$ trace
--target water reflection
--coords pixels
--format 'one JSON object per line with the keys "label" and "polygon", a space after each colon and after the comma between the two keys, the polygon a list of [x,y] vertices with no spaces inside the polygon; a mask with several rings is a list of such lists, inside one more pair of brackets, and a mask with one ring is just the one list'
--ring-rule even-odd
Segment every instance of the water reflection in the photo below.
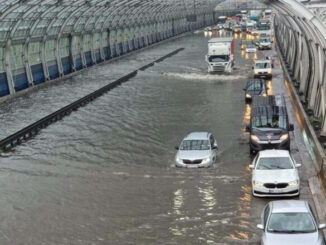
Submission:
{"label": "water reflection", "polygon": [[213,188],[212,183],[209,184],[209,185],[203,188],[199,187],[198,188],[199,193],[201,197],[202,204],[204,208],[205,211],[209,211],[213,209],[216,205],[217,204],[216,195],[214,191],[214,186]]}

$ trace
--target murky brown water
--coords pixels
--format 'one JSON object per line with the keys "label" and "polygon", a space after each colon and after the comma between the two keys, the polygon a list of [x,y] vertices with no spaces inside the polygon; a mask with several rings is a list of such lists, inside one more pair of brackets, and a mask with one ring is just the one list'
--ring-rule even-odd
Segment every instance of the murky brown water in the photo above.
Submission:
{"label": "murky brown water", "polygon": [[[251,70],[253,56],[243,58],[237,49],[236,72],[230,76],[208,75],[204,59],[207,49],[207,37],[200,33],[125,58],[119,62],[91,69],[65,82],[37,91],[1,106],[1,135],[5,136],[58,108],[133,70],[178,47],[185,47],[184,51],[141,73],[131,80],[69,116],[45,129],[33,139],[0,159],[0,244],[48,244],[221,244],[258,244],[259,238],[255,227],[265,200],[253,201],[251,195],[249,163],[250,159],[246,135],[242,131],[243,125],[248,119],[248,110],[245,106],[242,89]],[[212,168],[193,170],[174,168],[175,147],[189,131],[211,131],[219,141],[219,158]]]}

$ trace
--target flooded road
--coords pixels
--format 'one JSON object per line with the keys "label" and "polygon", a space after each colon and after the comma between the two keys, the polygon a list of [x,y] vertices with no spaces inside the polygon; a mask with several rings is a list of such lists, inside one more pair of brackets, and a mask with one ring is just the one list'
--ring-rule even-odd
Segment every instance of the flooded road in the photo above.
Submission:
{"label": "flooded road", "polygon": [[[236,41],[236,71],[231,75],[208,75],[204,56],[207,50],[207,37],[201,32],[124,58],[120,61],[94,68],[64,82],[51,86],[4,104],[1,108],[1,136],[5,136],[58,108],[151,61],[175,48],[184,47],[184,51],[140,73],[128,82],[118,87],[67,117],[43,130],[35,138],[0,158],[0,244],[20,244],[29,245],[48,244],[202,244],[259,244],[259,233],[256,228],[262,208],[270,200],[252,199],[250,182],[251,174],[248,166],[251,161],[247,135],[242,131],[248,119],[250,107],[245,107],[243,91],[247,78],[252,75],[251,66],[255,57],[242,54]],[[219,143],[219,156],[213,167],[206,169],[178,169],[174,167],[175,146],[179,144],[186,134],[193,131],[211,131]]]}

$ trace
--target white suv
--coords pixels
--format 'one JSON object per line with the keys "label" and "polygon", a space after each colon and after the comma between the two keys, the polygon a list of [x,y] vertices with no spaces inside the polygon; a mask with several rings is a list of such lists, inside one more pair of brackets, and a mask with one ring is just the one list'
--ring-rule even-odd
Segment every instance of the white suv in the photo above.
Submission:
{"label": "white suv", "polygon": [[256,60],[253,68],[254,72],[254,78],[258,78],[271,79],[272,77],[272,65],[270,60]]}

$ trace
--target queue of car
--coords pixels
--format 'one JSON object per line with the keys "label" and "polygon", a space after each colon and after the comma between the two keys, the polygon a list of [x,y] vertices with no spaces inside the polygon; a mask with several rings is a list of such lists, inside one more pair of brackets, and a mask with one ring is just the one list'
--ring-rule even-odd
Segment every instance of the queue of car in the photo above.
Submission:
{"label": "queue of car", "polygon": [[[268,56],[261,60],[255,60],[253,68],[253,79],[248,80],[244,89],[245,102],[251,104],[250,124],[246,125],[246,130],[249,134],[249,152],[253,156],[253,160],[249,167],[252,171],[252,196],[257,197],[298,197],[300,193],[300,180],[299,169],[302,165],[296,162],[290,151],[290,132],[294,130],[294,126],[289,121],[285,99],[282,95],[270,95],[267,80],[273,79],[272,70],[275,61]],[[303,200],[282,200],[269,202],[262,211],[261,223],[256,226],[262,231],[261,245],[296,245],[300,244],[311,245],[325,245],[321,231],[326,228],[326,224],[319,224],[309,203]],[[210,167],[216,160],[218,148],[217,141],[210,132],[195,132],[187,135],[183,140],[180,146],[175,148],[178,150],[175,160],[177,167],[195,168]],[[228,28],[235,33],[243,31],[259,36],[257,40],[241,39],[240,48],[247,53],[257,53],[257,48],[262,51],[272,49],[272,38],[270,34],[270,20],[259,20],[258,28],[251,24],[246,29],[243,22],[234,25],[228,24]],[[268,12],[268,16],[272,13]]]}

